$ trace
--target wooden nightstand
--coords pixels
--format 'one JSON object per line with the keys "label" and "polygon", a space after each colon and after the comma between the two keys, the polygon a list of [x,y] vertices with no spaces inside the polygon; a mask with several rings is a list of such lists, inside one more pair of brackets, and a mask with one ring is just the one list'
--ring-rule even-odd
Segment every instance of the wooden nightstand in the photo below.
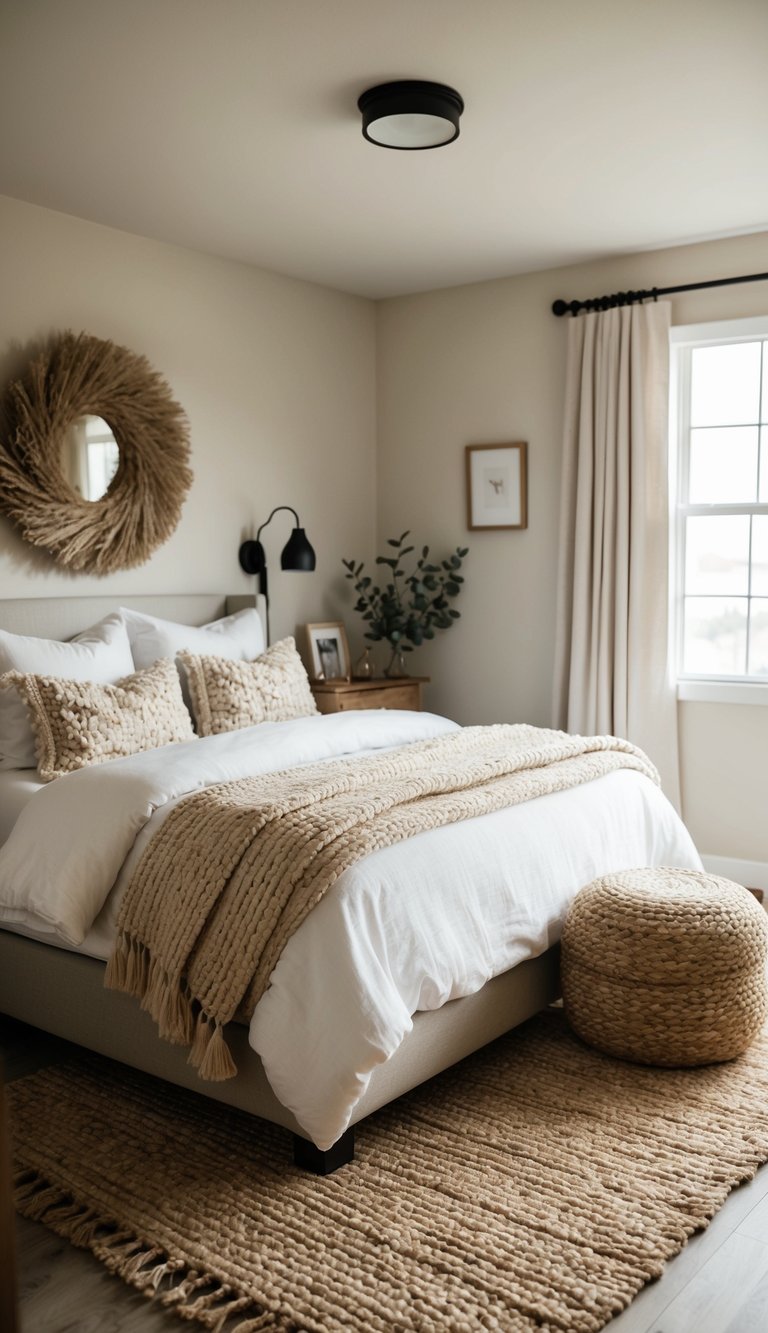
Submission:
{"label": "wooden nightstand", "polygon": [[350,710],[383,708],[419,711],[422,706],[421,693],[422,685],[430,681],[430,677],[399,677],[401,678],[323,682],[312,682],[311,687],[319,711],[324,714]]}

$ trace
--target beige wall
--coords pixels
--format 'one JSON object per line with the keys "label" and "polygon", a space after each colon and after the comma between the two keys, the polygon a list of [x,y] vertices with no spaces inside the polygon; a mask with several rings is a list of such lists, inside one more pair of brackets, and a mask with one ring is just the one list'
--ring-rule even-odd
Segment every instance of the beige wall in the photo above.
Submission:
{"label": "beige wall", "polygon": [[[566,324],[549,313],[554,298],[582,298],[632,287],[662,286],[765,270],[768,237],[763,234],[560,269],[382,302],[378,309],[378,504],[380,540],[408,528],[441,551],[467,541],[466,590],[457,604],[463,619],[412,658],[413,669],[433,674],[427,705],[467,723],[506,720],[549,724],[551,717],[552,665]],[[684,814],[701,852],[768,862],[767,795],[768,707],[680,704]],[[465,512],[464,445],[523,439],[529,442],[529,527],[521,532],[467,532]],[[768,311],[768,287],[764,283],[685,294],[672,298],[674,324],[744,317]]]}
{"label": "beige wall", "polygon": [[28,341],[66,327],[111,339],[143,354],[167,379],[190,419],[194,481],[176,533],[144,566],[101,579],[67,575],[20,541],[8,522],[0,517],[0,598],[74,593],[215,592],[249,591],[255,584],[241,573],[236,556],[241,539],[280,502],[296,508],[319,557],[315,575],[280,573],[279,553],[290,532],[290,515],[278,515],[265,535],[270,570],[273,639],[307,620],[335,619],[344,608],[341,557],[372,550],[375,507],[375,317],[372,303],[305,283],[113,230],[0,196],[0,382],[5,383],[21,367]]}

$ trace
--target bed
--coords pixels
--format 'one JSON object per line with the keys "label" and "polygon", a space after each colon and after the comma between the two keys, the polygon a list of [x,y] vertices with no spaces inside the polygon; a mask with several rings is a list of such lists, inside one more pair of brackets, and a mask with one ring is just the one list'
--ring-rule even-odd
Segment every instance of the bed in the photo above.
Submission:
{"label": "bed", "polygon": [[[331,1171],[353,1156],[355,1127],[368,1115],[531,1016],[559,995],[557,943],[566,906],[578,888],[602,872],[644,864],[701,865],[686,830],[657,788],[639,773],[616,772],[568,791],[556,792],[510,810],[439,829],[366,859],[357,877],[343,876],[290,941],[250,1022],[231,1022],[226,1037],[239,1072],[227,1081],[202,1084],[184,1049],[160,1040],[151,1017],[126,995],[104,988],[104,968],[114,935],[120,876],[81,946],[6,917],[0,930],[0,1011],[132,1066],[282,1125],[294,1134],[296,1161],[316,1171]],[[254,727],[268,773],[290,756],[360,753],[455,729],[454,723],[432,716],[382,713],[341,715]],[[81,597],[0,602],[0,627],[14,633],[66,640],[116,608],[115,598]],[[0,774],[0,857],[19,842],[22,826],[37,826],[54,847],[55,796],[28,770]],[[253,604],[252,599],[181,595],[122,599],[123,606],[184,624],[200,625]],[[211,776],[233,774],[250,739],[242,732],[232,743],[213,736],[168,748],[210,765]],[[105,764],[67,790],[88,789],[93,839],[106,821],[97,806],[116,783]],[[131,853],[136,861],[159,816],[158,809],[140,831]],[[132,772],[157,780],[158,763],[138,756]],[[489,845],[503,893],[482,866]],[[459,936],[469,957],[455,953]],[[382,942],[382,917],[391,935]],[[130,855],[121,875],[130,878]],[[349,971],[351,991],[341,985]]]}

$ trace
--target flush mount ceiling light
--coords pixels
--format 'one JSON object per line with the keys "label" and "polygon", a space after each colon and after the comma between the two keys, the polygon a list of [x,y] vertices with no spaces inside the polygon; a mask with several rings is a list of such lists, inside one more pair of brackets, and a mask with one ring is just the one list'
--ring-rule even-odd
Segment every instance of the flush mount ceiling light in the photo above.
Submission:
{"label": "flush mount ceiling light", "polygon": [[411,80],[384,83],[365,91],[357,101],[363,118],[362,132],[365,138],[380,146],[402,150],[419,150],[433,148],[452,142],[459,136],[459,120],[464,108],[463,98],[453,88],[437,83]]}

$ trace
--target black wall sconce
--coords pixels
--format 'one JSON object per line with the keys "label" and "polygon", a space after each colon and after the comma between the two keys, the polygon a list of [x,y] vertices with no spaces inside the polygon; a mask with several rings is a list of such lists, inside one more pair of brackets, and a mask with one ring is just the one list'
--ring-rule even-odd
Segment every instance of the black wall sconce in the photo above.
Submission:
{"label": "black wall sconce", "polygon": [[287,511],[293,515],[295,525],[281,555],[281,569],[310,572],[315,570],[316,560],[315,552],[307,538],[304,530],[300,525],[298,514],[289,506],[282,505],[275,508],[257,530],[256,539],[247,540],[242,543],[239,550],[239,560],[241,567],[247,574],[258,576],[258,592],[264,596],[266,604],[266,616],[267,644],[270,638],[269,623],[269,602],[266,553],[260,539],[263,530],[278,512]]}

